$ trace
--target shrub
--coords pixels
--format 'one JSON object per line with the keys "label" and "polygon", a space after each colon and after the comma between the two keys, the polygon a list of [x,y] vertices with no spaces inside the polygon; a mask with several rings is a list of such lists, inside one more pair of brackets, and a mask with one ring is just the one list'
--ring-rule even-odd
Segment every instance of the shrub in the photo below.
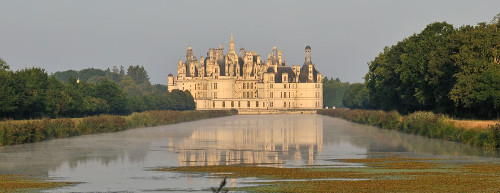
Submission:
{"label": "shrub", "polygon": [[82,135],[83,134],[93,134],[97,133],[114,132],[124,130],[126,129],[126,122],[124,118],[120,116],[110,115],[100,115],[98,116],[86,117],[79,123],[77,127],[78,129],[78,134]]}
{"label": "shrub", "polygon": [[319,114],[342,118],[355,122],[362,123],[387,129],[397,129],[402,132],[416,134],[426,136],[432,138],[438,138],[487,148],[500,148],[500,123],[490,127],[487,132],[482,132],[461,128],[457,128],[447,116],[430,112],[426,112],[420,111],[412,113],[402,117],[398,112],[394,111],[389,112],[370,110],[328,109],[317,110]]}
{"label": "shrub", "polygon": [[0,122],[0,146],[27,143],[31,143],[49,139],[60,138],[89,134],[121,131],[126,129],[161,125],[208,118],[225,116],[237,114],[237,110],[217,111],[186,111],[157,110],[138,113],[134,113],[128,116],[102,115],[97,116],[85,117],[79,122],[67,118],[55,119],[29,120],[25,121],[4,121]]}
{"label": "shrub", "polygon": [[487,138],[483,145],[484,146],[487,148],[491,149],[500,148],[500,123],[498,123],[495,125],[490,127],[487,133]]}

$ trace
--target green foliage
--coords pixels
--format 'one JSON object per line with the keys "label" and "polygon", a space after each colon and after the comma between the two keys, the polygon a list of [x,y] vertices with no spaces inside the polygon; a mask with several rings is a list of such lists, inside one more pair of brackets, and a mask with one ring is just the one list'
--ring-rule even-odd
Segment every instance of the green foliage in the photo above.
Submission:
{"label": "green foliage", "polygon": [[485,148],[491,149],[500,148],[500,124],[490,127],[488,131],[483,131],[469,130],[462,128],[458,128],[453,125],[449,118],[441,114],[435,114],[431,112],[418,111],[402,117],[395,111],[387,112],[383,111],[367,110],[330,109],[327,110],[319,110],[318,113],[319,114],[343,118],[355,122],[376,126],[387,129],[396,129],[402,132],[416,134],[432,138],[436,138],[459,142]]}
{"label": "green foliage", "polygon": [[8,71],[0,69],[0,117],[4,117],[10,114],[11,114],[17,110],[17,106],[16,104],[19,99],[18,95],[16,93],[14,74],[10,71]]}
{"label": "green foliage", "polygon": [[351,84],[345,93],[345,94],[342,101],[345,107],[355,109],[367,109],[371,107],[369,99],[368,90],[365,85],[366,84],[358,83],[353,83],[355,84]]}
{"label": "green foliage", "polygon": [[228,110],[224,111],[148,111],[140,113],[134,113],[128,116],[104,115],[84,117],[81,121],[66,118],[56,119],[27,120],[25,121],[0,121],[0,146],[5,145],[10,145],[28,143],[32,143],[57,138],[64,138],[74,136],[121,131],[128,129],[153,126],[162,125],[195,120],[233,115],[237,114],[237,112]]}
{"label": "green foliage", "polygon": [[339,78],[333,79],[328,79],[326,76],[323,80],[323,100],[324,106],[333,107],[340,107],[340,108],[344,107],[344,105],[342,101],[346,92],[347,89],[349,88],[350,84],[349,82],[341,82]]}
{"label": "green foliage", "polygon": [[386,47],[374,60],[369,63],[369,71],[365,77],[365,81],[372,108],[387,110],[397,110],[405,114],[421,110],[452,114],[458,116],[467,116],[471,114],[476,117],[487,118],[500,117],[499,111],[500,107],[500,51],[500,33],[498,29],[500,23],[494,21],[490,24],[480,23],[476,26],[465,26],[458,28],[444,22],[437,22],[428,25],[424,30],[405,39],[390,47]]}
{"label": "green foliage", "polygon": [[10,69],[10,67],[1,57],[0,59],[0,70],[6,70]]}
{"label": "green foliage", "polygon": [[86,117],[81,121],[78,123],[77,128],[78,134],[81,135],[100,133],[114,132],[121,131],[126,129],[126,119],[120,116],[108,115],[100,115],[98,116]]}
{"label": "green foliage", "polygon": [[0,111],[0,119],[17,119],[47,117],[55,118],[60,117],[79,117],[97,115],[104,113],[113,114],[128,114],[132,112],[140,112],[148,110],[195,110],[194,98],[187,92],[175,91],[168,93],[165,85],[156,85],[152,87],[144,67],[134,66],[129,67],[128,73],[137,79],[125,74],[123,67],[119,70],[115,66],[112,70],[103,70],[91,68],[78,71],[57,72],[50,76],[41,68],[28,68],[15,72],[9,71],[6,64],[2,64],[5,68],[0,69]]}

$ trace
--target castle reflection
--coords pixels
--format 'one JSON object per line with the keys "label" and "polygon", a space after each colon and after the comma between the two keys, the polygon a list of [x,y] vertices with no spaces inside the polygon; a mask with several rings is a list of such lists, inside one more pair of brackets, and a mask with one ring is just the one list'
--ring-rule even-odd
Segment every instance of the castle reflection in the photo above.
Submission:
{"label": "castle reflection", "polygon": [[227,120],[222,124],[208,128],[201,126],[194,130],[189,137],[183,139],[177,142],[170,142],[169,147],[174,151],[178,153],[178,162],[179,166],[196,166],[219,165],[249,164],[254,165],[271,165],[275,167],[281,167],[285,165],[290,161],[295,165],[299,165],[303,164],[312,165],[315,157],[323,149],[323,121],[320,116],[312,116],[304,119],[303,115],[289,116],[276,119],[271,116],[262,116],[257,122],[254,117],[235,116],[234,119]]}

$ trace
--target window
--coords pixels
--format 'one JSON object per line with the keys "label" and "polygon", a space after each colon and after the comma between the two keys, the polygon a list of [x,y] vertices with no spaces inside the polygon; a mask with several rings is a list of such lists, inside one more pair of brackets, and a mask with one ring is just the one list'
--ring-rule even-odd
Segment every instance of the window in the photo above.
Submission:
{"label": "window", "polygon": [[289,99],[290,98],[292,97],[290,92],[288,92]]}
{"label": "window", "polygon": [[283,98],[283,92],[280,92],[281,96],[280,98]]}
{"label": "window", "polygon": [[222,102],[222,106],[224,109],[225,105],[225,101]]}
{"label": "window", "polygon": [[215,101],[213,101],[213,108],[215,108]]}
{"label": "window", "polygon": [[270,88],[273,88],[273,84],[270,84]]}
{"label": "window", "polygon": [[256,101],[256,107],[259,107],[259,103],[260,102]]}
{"label": "window", "polygon": [[273,102],[270,102],[270,107],[273,107]]}
{"label": "window", "polygon": [[270,92],[270,98],[273,98],[273,92]]}
{"label": "window", "polygon": [[247,84],[243,83],[243,89],[246,89],[246,85]]}
{"label": "window", "polygon": [[284,98],[287,98],[287,94],[288,93],[284,92]]}
{"label": "window", "polygon": [[285,83],[284,86],[285,90],[287,87],[287,85]]}
{"label": "window", "polygon": [[290,104],[292,103],[288,102],[288,106],[291,107]]}
{"label": "window", "polygon": [[238,101],[238,107],[240,107],[240,101]]}
{"label": "window", "polygon": [[250,83],[250,88],[253,89],[253,83]]}
{"label": "window", "polygon": [[234,101],[231,101],[231,107],[234,107]]}
{"label": "window", "polygon": [[284,102],[284,107],[286,107],[286,102]]}
{"label": "window", "polygon": [[250,101],[247,101],[247,107],[250,107]]}
{"label": "window", "polygon": [[217,89],[217,83],[214,83],[214,89]]}
{"label": "window", "polygon": [[214,92],[214,98],[217,98],[217,92]]}

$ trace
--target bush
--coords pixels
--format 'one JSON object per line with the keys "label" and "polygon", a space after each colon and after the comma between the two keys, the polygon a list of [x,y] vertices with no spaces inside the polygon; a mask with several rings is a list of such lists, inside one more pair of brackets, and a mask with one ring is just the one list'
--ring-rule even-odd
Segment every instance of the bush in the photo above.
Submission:
{"label": "bush", "polygon": [[113,132],[124,130],[126,129],[126,122],[124,118],[120,116],[110,115],[98,115],[100,116],[85,117],[77,126],[77,130],[80,135],[100,133]]}
{"label": "bush", "polygon": [[0,146],[26,143],[30,143],[57,138],[64,138],[73,136],[111,132],[121,131],[127,129],[162,125],[188,121],[215,117],[219,117],[237,114],[236,110],[218,111],[186,111],[156,110],[137,113],[127,116],[104,115],[85,117],[80,121],[76,121],[67,118],[55,119],[30,120],[22,121],[4,121],[0,122]]}
{"label": "bush", "polygon": [[438,138],[482,147],[491,149],[500,147],[500,123],[490,127],[488,131],[478,131],[455,127],[451,121],[447,116],[440,114],[435,114],[431,112],[426,112],[420,111],[412,113],[402,117],[398,112],[394,111],[389,112],[370,110],[329,109],[328,110],[318,110],[318,114],[326,115],[336,117],[343,118],[351,121],[379,127],[386,129],[397,129],[402,132],[416,134],[426,136],[432,138]]}

